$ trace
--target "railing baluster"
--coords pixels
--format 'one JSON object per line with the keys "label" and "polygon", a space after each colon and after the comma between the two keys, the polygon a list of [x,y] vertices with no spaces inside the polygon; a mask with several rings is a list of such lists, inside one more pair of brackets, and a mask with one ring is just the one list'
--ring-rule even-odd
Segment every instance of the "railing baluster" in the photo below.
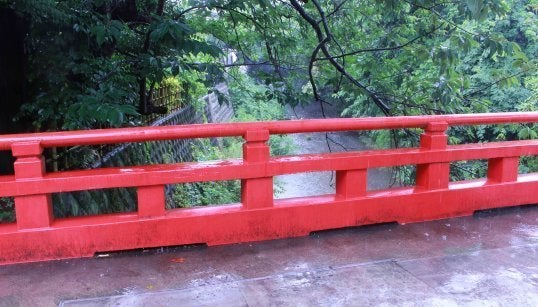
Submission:
{"label": "railing baluster", "polygon": [[[448,188],[450,164],[448,163],[431,163],[427,164],[421,164],[417,165],[416,186],[420,188],[431,189],[441,189]],[[447,145],[448,137],[445,133],[448,127],[447,122],[433,122],[428,124],[424,132],[420,137],[420,145],[421,149],[430,150],[441,150],[446,149]]]}
{"label": "railing baluster", "polygon": [[165,193],[163,185],[157,185],[155,186],[148,186],[138,187],[137,191],[138,201],[138,216],[141,218],[157,217],[165,215]]}
{"label": "railing baluster", "polygon": [[498,158],[493,158],[488,160],[488,171],[487,175],[488,177],[488,181],[495,182],[508,182],[517,181],[519,161],[519,157],[502,157]]}
{"label": "railing baluster", "polygon": [[[264,178],[243,179],[241,182],[241,198],[244,209],[253,209],[273,206],[273,177],[266,177]],[[243,145],[243,159],[245,163],[259,163],[261,164],[269,161],[270,153],[270,149],[267,143],[269,139],[269,130],[257,130],[255,131],[247,131],[244,136],[245,142]]]}
{"label": "railing baluster", "polygon": [[[50,194],[40,194],[36,195],[20,196],[14,198],[17,226],[20,229],[25,229],[46,227],[50,227],[53,220],[53,214],[51,196]],[[38,141],[34,142],[13,143],[11,147],[13,156],[17,158],[14,164],[15,178],[18,181],[33,180],[43,178],[45,171],[45,163],[42,154],[43,149]]]}
{"label": "railing baluster", "polygon": [[359,169],[357,170],[346,170],[336,171],[336,195],[338,198],[342,198],[346,199],[349,198],[365,196],[367,188],[367,169]]}

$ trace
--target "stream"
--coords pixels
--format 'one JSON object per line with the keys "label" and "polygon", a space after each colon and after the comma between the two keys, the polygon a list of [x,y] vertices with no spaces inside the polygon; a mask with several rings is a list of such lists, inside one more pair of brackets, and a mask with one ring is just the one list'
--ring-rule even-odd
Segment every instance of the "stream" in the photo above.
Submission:
{"label": "stream", "polygon": [[[292,154],[306,154],[349,151],[358,151],[371,149],[367,146],[367,141],[356,132],[351,131],[349,132],[329,132],[327,135],[332,141],[327,142],[326,133],[303,133],[290,135],[293,141],[294,149]],[[276,176],[275,183],[280,191],[276,193],[275,198],[279,199],[286,198],[331,194],[335,194],[334,180],[334,172],[311,172]],[[315,103],[304,106],[299,106],[292,108],[288,106],[286,112],[289,119],[306,119],[323,118],[320,105]],[[383,189],[389,186],[391,181],[391,173],[390,169],[372,169],[368,171],[368,189],[371,190]],[[336,107],[327,104],[323,106],[327,118],[339,118],[339,112]]]}

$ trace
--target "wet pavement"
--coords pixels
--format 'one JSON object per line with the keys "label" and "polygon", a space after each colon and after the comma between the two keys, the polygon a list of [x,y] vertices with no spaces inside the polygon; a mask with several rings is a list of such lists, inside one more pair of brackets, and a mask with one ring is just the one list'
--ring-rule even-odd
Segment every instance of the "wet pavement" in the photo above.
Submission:
{"label": "wet pavement", "polygon": [[0,306],[207,306],[211,305],[232,306],[363,306],[367,305],[384,306],[538,306],[538,205],[475,213],[476,216],[404,225],[386,224],[313,233],[307,237],[213,247],[195,246],[158,249],[111,254],[107,257],[4,266],[0,268]]}
{"label": "wet pavement", "polygon": [[[468,217],[403,225],[387,224],[318,232],[306,237],[212,247],[198,246],[174,247],[100,255],[95,258],[0,266],[0,306],[253,306],[538,306],[538,205],[482,212]],[[333,193],[329,173],[309,173],[278,177],[286,190],[279,198]],[[328,152],[326,134],[302,134],[293,136],[298,153]],[[360,150],[368,148],[355,132],[329,133],[331,150]],[[385,169],[369,172],[369,189],[387,187],[391,176]],[[299,118],[319,118],[317,105],[297,109],[292,116]],[[328,108],[329,117],[337,117],[334,108]]]}

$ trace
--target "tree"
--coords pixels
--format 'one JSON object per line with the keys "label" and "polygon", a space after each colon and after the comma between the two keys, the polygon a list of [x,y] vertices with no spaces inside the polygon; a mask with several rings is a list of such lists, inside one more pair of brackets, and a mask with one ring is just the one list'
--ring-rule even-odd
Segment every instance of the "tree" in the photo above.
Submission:
{"label": "tree", "polygon": [[[233,10],[217,5],[208,5],[193,11],[189,20],[194,27],[210,33],[243,53],[245,65],[268,64],[273,66],[272,75],[265,75],[269,82],[282,85],[284,101],[294,104],[309,99],[304,93],[311,94],[315,101],[343,104],[347,106],[345,114],[356,117],[381,114],[394,115],[488,111],[484,104],[483,94],[499,85],[521,82],[521,78],[537,73],[536,58],[536,47],[532,37],[536,32],[536,4],[525,1],[459,1],[441,2],[425,0],[417,1],[354,1],[350,0],[334,1],[261,1],[247,3]],[[494,72],[493,79],[484,84],[474,75],[478,71]],[[523,89],[520,99],[524,100],[529,94]],[[516,31],[508,29],[507,24],[519,27]],[[210,14],[219,16],[208,21]],[[503,72],[495,66],[506,68]]]}
{"label": "tree", "polygon": [[[244,61],[235,65],[260,66],[256,71],[262,80],[281,90],[280,101],[294,105],[314,100],[322,106],[326,103],[342,104],[344,116],[356,117],[384,115],[407,115],[537,110],[535,81],[538,71],[538,33],[537,2],[516,0],[498,1],[467,0],[443,2],[424,0],[355,1],[351,0],[329,1],[259,1],[247,3],[231,11],[218,5],[201,7],[193,11],[188,21],[196,28],[209,33],[240,51]],[[454,143],[525,138],[537,138],[536,126],[511,126],[502,127],[452,128],[450,141]],[[417,137],[415,131],[393,131],[392,137],[382,130],[371,135],[375,142],[387,147],[387,140],[391,140],[395,146],[415,145]],[[473,169],[476,165],[472,164],[470,168],[456,168],[464,173],[453,174],[455,178],[479,176]],[[209,20],[207,16],[219,16]]]}
{"label": "tree", "polygon": [[[187,84],[203,81],[205,72],[212,68],[211,59],[219,56],[219,49],[201,33],[197,33],[183,20],[181,11],[170,1],[160,0],[137,1],[133,0],[108,0],[92,1],[70,0],[66,1],[46,0],[7,1],[3,6],[19,15],[25,22],[28,29],[25,43],[28,54],[27,76],[29,94],[21,115],[31,117],[37,130],[49,130],[116,126],[125,125],[134,115],[165,111],[154,107],[149,98],[151,91],[167,76],[180,76]],[[199,56],[207,61],[208,65],[194,65]]]}
{"label": "tree", "polygon": [[335,0],[331,1],[263,0],[252,1],[222,0],[197,1],[135,0],[66,1],[44,0],[8,1],[9,6],[29,22],[28,44],[30,52],[29,76],[32,92],[24,114],[40,114],[36,124],[41,129],[95,127],[103,124],[116,126],[124,124],[131,115],[158,111],[151,104],[148,94],[165,76],[177,76],[195,84],[209,76],[220,77],[226,68],[217,61],[221,48],[230,48],[239,51],[240,61],[231,66],[245,66],[273,88],[281,103],[295,105],[313,100],[319,103],[337,103],[344,106],[344,116],[402,115],[479,112],[513,110],[533,93],[525,81],[537,73],[537,35],[536,0],[468,0],[441,2],[430,0]]}

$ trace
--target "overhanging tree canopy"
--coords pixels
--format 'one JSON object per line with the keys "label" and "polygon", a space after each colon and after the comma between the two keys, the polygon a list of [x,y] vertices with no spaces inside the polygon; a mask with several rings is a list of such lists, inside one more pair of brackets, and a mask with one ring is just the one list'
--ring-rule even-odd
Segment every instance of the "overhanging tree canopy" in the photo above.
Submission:
{"label": "overhanging tree canopy", "polygon": [[538,2],[519,0],[469,0],[442,2],[429,0],[386,0],[282,1],[260,0],[254,1],[218,0],[196,1],[148,0],[103,0],[93,1],[21,0],[4,3],[27,22],[28,78],[31,93],[22,113],[32,116],[38,129],[82,128],[102,125],[124,125],[131,114],[155,112],[147,95],[165,76],[176,76],[194,85],[209,77],[221,76],[224,66],[218,62],[220,48],[232,48],[240,52],[240,61],[232,66],[249,65],[271,87],[282,103],[296,104],[311,101],[341,103],[345,106],[344,114],[350,116],[499,111],[535,107],[538,43]]}

